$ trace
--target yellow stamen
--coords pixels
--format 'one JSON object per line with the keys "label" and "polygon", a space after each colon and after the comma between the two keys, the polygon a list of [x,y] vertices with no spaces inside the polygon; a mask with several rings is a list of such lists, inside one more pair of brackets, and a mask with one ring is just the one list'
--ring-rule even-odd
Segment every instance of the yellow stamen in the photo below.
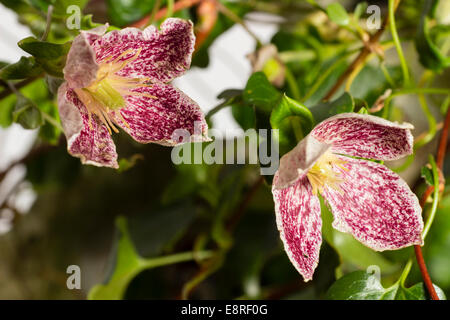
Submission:
{"label": "yellow stamen", "polygon": [[341,190],[340,185],[343,180],[341,177],[341,172],[339,169],[346,171],[349,169],[344,166],[346,162],[335,155],[328,150],[325,154],[323,154],[309,170],[307,174],[307,177],[313,189],[313,193],[315,196],[319,192],[323,192],[324,187],[326,186],[334,189],[343,194],[342,188]]}
{"label": "yellow stamen", "polygon": [[[93,131],[92,118],[92,114],[95,114],[100,121],[105,125],[110,135],[113,131],[117,133],[120,132],[114,124],[118,122],[111,116],[116,115],[119,119],[127,128],[131,128],[120,112],[120,109],[126,106],[125,96],[142,96],[156,99],[156,97],[147,93],[135,92],[133,89],[144,87],[151,87],[151,84],[145,84],[151,79],[147,78],[130,78],[119,76],[116,73],[138,58],[142,48],[136,49],[128,49],[115,58],[109,57],[102,61],[97,72],[97,78],[87,87],[80,89],[75,89],[76,94],[86,107],[89,118],[89,127]],[[120,60],[133,53],[135,54],[121,62]]]}

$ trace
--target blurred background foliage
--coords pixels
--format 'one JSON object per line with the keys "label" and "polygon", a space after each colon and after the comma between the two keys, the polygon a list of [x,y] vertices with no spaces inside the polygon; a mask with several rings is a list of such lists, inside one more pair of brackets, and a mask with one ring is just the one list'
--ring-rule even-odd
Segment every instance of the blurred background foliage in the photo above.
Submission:
{"label": "blurred background foliage", "polygon": [[[268,44],[258,41],[251,59],[254,71],[244,88],[233,88],[217,94],[223,101],[208,114],[230,106],[234,117],[241,128],[279,128],[280,154],[287,152],[317,123],[333,114],[344,112],[372,113],[393,120],[415,123],[416,153],[404,166],[400,163],[387,164],[404,176],[419,196],[427,184],[420,174],[428,153],[434,153],[437,137],[449,104],[450,5],[448,1],[402,0],[395,14],[396,28],[405,51],[406,59],[398,58],[395,42],[387,30],[375,45],[368,40],[377,32],[368,28],[368,5],[376,5],[381,9],[380,20],[388,15],[388,1],[351,1],[239,0],[235,1],[191,0],[0,0],[1,4],[17,12],[20,22],[29,27],[34,36],[17,44],[29,55],[12,64],[0,62],[0,125],[5,128],[16,122],[25,128],[39,130],[39,135],[29,154],[0,173],[0,179],[6,181],[8,170],[21,165],[26,165],[26,180],[39,197],[26,215],[14,206],[14,197],[20,188],[14,188],[1,205],[2,217],[8,216],[13,229],[0,236],[0,299],[104,299],[172,299],[179,298],[212,299],[304,299],[345,298],[356,295],[360,298],[425,299],[421,277],[414,262],[410,275],[400,287],[397,282],[412,253],[412,248],[381,253],[370,250],[348,235],[331,228],[331,215],[323,205],[324,238],[319,265],[312,282],[304,283],[284,253],[276,226],[269,177],[260,178],[258,165],[173,165],[169,148],[156,145],[139,145],[123,134],[114,136],[121,159],[119,171],[80,165],[79,160],[68,155],[60,127],[54,94],[61,81],[61,72],[70,43],[79,31],[66,29],[67,7],[74,4],[82,8],[81,29],[90,29],[100,23],[110,22],[110,28],[147,25],[151,16],[157,25],[167,16],[183,17],[194,22],[197,39],[192,65],[205,68],[209,62],[208,47],[234,24],[244,24],[256,12],[282,17],[278,31]],[[442,195],[434,222],[423,249],[432,279],[448,297],[450,290],[450,197],[446,190]],[[323,100],[365,45],[371,47],[367,58],[327,100]],[[68,290],[66,268],[73,264],[80,265],[82,273],[82,290]],[[367,268],[375,265],[381,269],[381,280],[370,293],[364,291],[369,277]],[[51,25],[44,39],[49,4],[53,6]],[[449,172],[450,160],[446,160],[443,173]]]}

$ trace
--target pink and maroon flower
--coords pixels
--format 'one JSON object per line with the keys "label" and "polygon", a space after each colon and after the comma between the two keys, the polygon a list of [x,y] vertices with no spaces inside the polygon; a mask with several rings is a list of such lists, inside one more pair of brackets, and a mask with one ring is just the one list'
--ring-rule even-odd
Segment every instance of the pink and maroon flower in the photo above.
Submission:
{"label": "pink and maroon flower", "polygon": [[112,131],[118,132],[118,126],[140,143],[155,143],[171,146],[179,142],[172,140],[172,134],[177,128],[189,131],[192,141],[207,141],[207,125],[202,112],[196,103],[183,93],[168,83],[189,68],[194,47],[194,37],[192,23],[181,19],[169,18],[161,26],[160,31],[151,25],[144,30],[133,28],[112,31],[105,34],[107,27],[103,26],[87,31],[82,31],[74,40],[68,55],[64,72],[65,82],[58,90],[58,105],[63,128],[67,138],[69,154],[81,158],[82,163],[118,168],[115,144],[111,137]]}
{"label": "pink and maroon flower", "polygon": [[394,123],[375,116],[348,113],[334,116],[322,122],[292,150],[281,158],[280,166],[274,178],[272,190],[274,199],[277,224],[284,247],[292,263],[302,275],[305,281],[311,280],[319,258],[319,252],[322,240],[321,229],[322,224],[320,203],[318,193],[325,199],[334,215],[333,227],[342,232],[350,233],[363,244],[377,251],[398,249],[412,245],[421,245],[423,225],[420,206],[416,196],[399,176],[381,164],[360,158],[380,160],[395,160],[412,153],[413,138],[410,131],[411,125]]}

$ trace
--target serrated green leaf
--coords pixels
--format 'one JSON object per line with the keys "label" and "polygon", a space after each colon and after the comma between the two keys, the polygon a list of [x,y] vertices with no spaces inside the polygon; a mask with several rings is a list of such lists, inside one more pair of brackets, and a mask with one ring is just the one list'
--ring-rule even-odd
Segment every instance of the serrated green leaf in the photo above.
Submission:
{"label": "serrated green leaf", "polygon": [[[423,283],[418,283],[409,288],[406,288],[397,283],[386,289],[382,286],[378,278],[374,274],[370,274],[364,271],[357,271],[348,274],[339,279],[332,285],[328,291],[327,296],[328,299],[337,300],[426,300],[427,298]],[[441,289],[435,285],[434,286],[440,299],[446,299],[445,295]]]}
{"label": "serrated green leaf", "polygon": [[345,9],[340,3],[336,2],[334,2],[327,6],[326,11],[330,19],[331,20],[337,24],[343,26],[348,25],[349,21],[349,17]]}

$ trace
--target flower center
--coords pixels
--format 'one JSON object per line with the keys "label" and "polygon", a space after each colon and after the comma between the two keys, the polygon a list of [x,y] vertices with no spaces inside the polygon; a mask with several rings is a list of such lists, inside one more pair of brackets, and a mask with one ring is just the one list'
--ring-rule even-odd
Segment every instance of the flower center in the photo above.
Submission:
{"label": "flower center", "polygon": [[323,192],[324,186],[335,189],[340,192],[344,192],[338,187],[343,180],[341,177],[341,173],[336,167],[346,171],[349,171],[344,165],[346,162],[335,155],[329,151],[328,151],[323,154],[307,172],[307,177],[313,189],[313,194],[317,196],[317,192]]}
{"label": "flower center", "polygon": [[[106,126],[110,135],[114,130],[117,134],[118,130],[114,124],[116,121],[111,115],[111,111],[115,115],[128,127],[130,127],[122,116],[119,110],[126,106],[126,101],[123,97],[128,95],[139,96],[145,96],[151,98],[157,98],[145,93],[135,92],[132,90],[141,87],[150,87],[148,78],[129,78],[116,75],[116,73],[124,68],[131,62],[137,59],[140,53],[141,49],[130,49],[125,51],[118,57],[112,61],[110,58],[105,59],[99,66],[97,73],[96,79],[87,87],[79,89],[75,89],[76,94],[86,107],[89,117],[89,124],[92,131],[92,114],[96,115],[101,122]],[[118,61],[126,57],[124,61]],[[131,53],[132,56],[128,57]]]}

